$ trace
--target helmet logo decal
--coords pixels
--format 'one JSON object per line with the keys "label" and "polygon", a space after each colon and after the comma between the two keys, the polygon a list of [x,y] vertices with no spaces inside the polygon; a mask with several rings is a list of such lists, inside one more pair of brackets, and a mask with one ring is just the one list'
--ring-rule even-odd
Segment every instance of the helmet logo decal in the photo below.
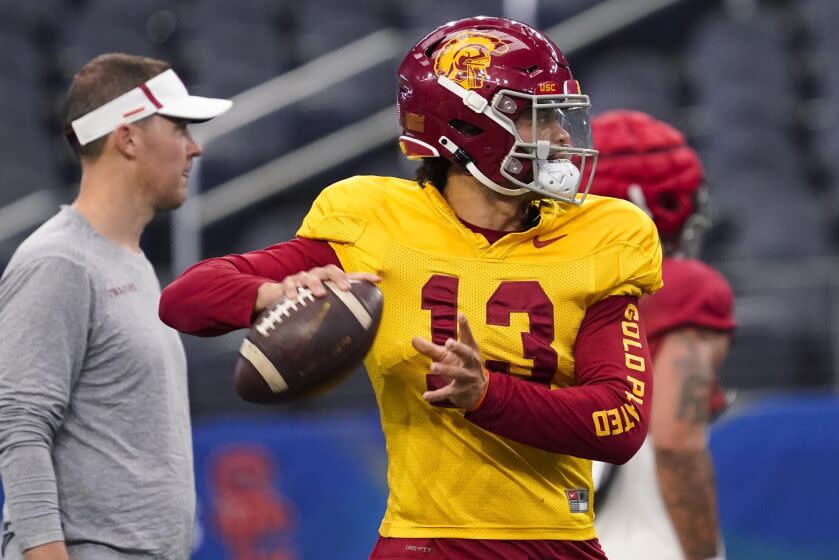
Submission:
{"label": "helmet logo decal", "polygon": [[500,39],[489,35],[479,33],[465,32],[456,35],[441,46],[439,53],[435,60],[435,73],[439,76],[445,76],[462,87],[469,90],[482,87],[485,79],[488,77],[487,70],[492,64],[491,54],[496,53],[505,53],[508,49],[507,44]]}

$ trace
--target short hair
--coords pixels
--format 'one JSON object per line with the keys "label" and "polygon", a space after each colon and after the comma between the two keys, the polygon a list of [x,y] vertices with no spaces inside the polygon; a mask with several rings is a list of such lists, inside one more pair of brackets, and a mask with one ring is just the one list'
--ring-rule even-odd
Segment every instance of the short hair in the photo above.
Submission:
{"label": "short hair", "polygon": [[434,187],[438,189],[441,193],[445,190],[447,183],[448,173],[451,167],[451,162],[445,158],[439,157],[424,158],[415,173],[415,178],[418,184],[423,187],[430,183]]}
{"label": "short hair", "polygon": [[170,68],[170,64],[162,60],[120,53],[107,53],[98,56],[86,64],[73,78],[66,95],[62,114],[64,128],[75,152],[80,159],[94,161],[101,155],[108,135],[81,146],[74,134],[70,134],[72,122],[137,87]]}

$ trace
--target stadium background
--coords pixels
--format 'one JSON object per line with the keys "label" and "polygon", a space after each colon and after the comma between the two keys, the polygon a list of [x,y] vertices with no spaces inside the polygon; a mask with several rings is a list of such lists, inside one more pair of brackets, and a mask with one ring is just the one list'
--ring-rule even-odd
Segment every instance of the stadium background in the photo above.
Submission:
{"label": "stadium background", "polygon": [[[839,380],[839,38],[839,4],[833,0],[449,0],[445,1],[397,0],[0,0],[0,268],[26,234],[76,195],[78,175],[57,118],[62,93],[71,76],[88,60],[101,52],[120,51],[166,58],[197,94],[235,97],[236,105],[229,115],[193,129],[206,150],[194,175],[192,200],[175,214],[156,218],[142,241],[164,284],[198,258],[256,249],[291,237],[320,188],[351,174],[412,175],[413,165],[403,159],[396,144],[395,68],[409,47],[441,22],[477,14],[510,16],[545,30],[566,53],[596,112],[622,107],[642,109],[683,129],[704,158],[714,222],[702,255],[722,270],[734,287],[739,328],[723,380],[734,398],[732,409],[716,424],[711,442],[719,478],[721,516],[730,558],[836,558],[839,542],[836,526],[839,406],[834,396]],[[372,545],[386,496],[384,451],[369,383],[361,372],[325,396],[280,407],[256,407],[236,400],[230,378],[242,332],[214,339],[184,337],[189,359],[199,505],[195,559],[363,559]]]}

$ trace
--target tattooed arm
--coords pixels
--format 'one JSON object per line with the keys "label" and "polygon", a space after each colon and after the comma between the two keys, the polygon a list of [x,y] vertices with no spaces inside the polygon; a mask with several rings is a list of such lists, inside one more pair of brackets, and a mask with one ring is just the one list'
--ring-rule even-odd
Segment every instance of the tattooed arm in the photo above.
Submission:
{"label": "tattooed arm", "polygon": [[716,372],[728,351],[729,333],[695,328],[683,328],[665,335],[655,358],[655,386],[651,430],[656,453],[657,476],[662,496],[687,560],[702,560],[716,556],[719,537],[713,467],[707,447],[707,426],[709,418],[709,400]]}

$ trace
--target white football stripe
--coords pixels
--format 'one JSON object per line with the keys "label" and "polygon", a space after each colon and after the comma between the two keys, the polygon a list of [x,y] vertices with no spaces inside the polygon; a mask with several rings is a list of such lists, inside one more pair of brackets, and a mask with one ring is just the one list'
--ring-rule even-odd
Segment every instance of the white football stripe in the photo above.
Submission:
{"label": "white football stripe", "polygon": [[247,339],[244,339],[240,348],[239,353],[251,363],[265,380],[274,393],[282,392],[287,390],[288,386],[282,376],[276,368],[262,352],[262,351]]}
{"label": "white football stripe", "polygon": [[372,319],[370,315],[363,306],[356,296],[349,291],[344,291],[339,288],[332,282],[323,283],[342,301],[356,318],[366,331],[372,323]]}

